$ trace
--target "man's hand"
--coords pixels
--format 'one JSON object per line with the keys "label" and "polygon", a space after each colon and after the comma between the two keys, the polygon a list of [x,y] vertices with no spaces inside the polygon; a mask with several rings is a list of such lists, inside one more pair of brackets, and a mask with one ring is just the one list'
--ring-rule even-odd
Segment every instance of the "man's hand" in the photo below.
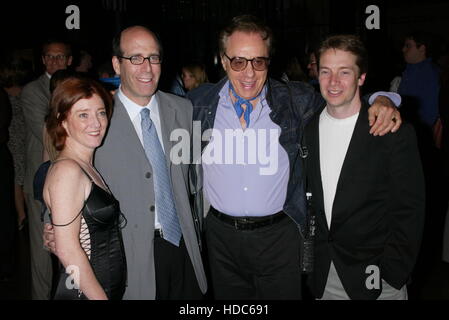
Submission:
{"label": "man's hand", "polygon": [[44,227],[43,238],[43,240],[44,248],[48,249],[51,253],[56,254],[55,238],[54,234],[54,230],[52,225],[48,223],[46,223]]}
{"label": "man's hand", "polygon": [[392,102],[388,97],[382,96],[378,96],[372,105],[368,110],[369,118],[369,123],[371,127],[370,134],[373,134],[375,136],[382,136],[390,132],[396,132],[402,124],[402,120],[399,112]]}

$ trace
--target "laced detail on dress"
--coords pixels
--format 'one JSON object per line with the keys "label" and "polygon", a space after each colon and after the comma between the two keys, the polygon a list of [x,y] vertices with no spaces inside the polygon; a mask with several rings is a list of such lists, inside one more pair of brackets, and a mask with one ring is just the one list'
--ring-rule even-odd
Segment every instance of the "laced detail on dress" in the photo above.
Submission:
{"label": "laced detail on dress", "polygon": [[82,248],[85,252],[90,261],[91,251],[90,234],[87,223],[85,221],[84,217],[81,217],[80,237],[80,243]]}

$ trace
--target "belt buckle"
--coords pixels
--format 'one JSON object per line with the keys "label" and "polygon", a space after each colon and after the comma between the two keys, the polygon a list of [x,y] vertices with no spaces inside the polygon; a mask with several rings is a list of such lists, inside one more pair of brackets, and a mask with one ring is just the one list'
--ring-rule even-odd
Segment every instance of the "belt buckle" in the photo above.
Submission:
{"label": "belt buckle", "polygon": [[238,219],[234,219],[234,226],[236,230],[252,230],[254,229],[253,224],[250,220],[246,218],[242,218],[240,222]]}

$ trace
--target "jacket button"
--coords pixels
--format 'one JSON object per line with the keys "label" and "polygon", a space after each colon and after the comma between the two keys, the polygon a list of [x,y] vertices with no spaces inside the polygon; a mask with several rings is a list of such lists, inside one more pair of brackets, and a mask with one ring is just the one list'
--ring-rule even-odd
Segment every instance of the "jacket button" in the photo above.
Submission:
{"label": "jacket button", "polygon": [[155,211],[155,206],[153,205],[151,206],[150,207],[150,211],[153,212]]}
{"label": "jacket button", "polygon": [[146,178],[149,179],[151,178],[151,173],[149,172],[148,171],[145,175]]}
{"label": "jacket button", "polygon": [[329,235],[328,238],[328,242],[331,243],[333,242],[333,239],[331,235]]}

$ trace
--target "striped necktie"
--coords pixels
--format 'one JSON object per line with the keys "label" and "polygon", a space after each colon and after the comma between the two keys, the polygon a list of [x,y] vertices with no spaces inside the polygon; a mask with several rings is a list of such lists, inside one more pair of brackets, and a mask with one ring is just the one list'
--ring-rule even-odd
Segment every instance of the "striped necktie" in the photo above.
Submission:
{"label": "striped necktie", "polygon": [[173,191],[167,166],[165,155],[159,140],[155,126],[150,118],[150,109],[144,108],[141,112],[141,126],[145,152],[148,159],[151,164],[153,171],[155,197],[159,220],[162,226],[162,230],[163,238],[178,247],[182,234],[174,202]]}

